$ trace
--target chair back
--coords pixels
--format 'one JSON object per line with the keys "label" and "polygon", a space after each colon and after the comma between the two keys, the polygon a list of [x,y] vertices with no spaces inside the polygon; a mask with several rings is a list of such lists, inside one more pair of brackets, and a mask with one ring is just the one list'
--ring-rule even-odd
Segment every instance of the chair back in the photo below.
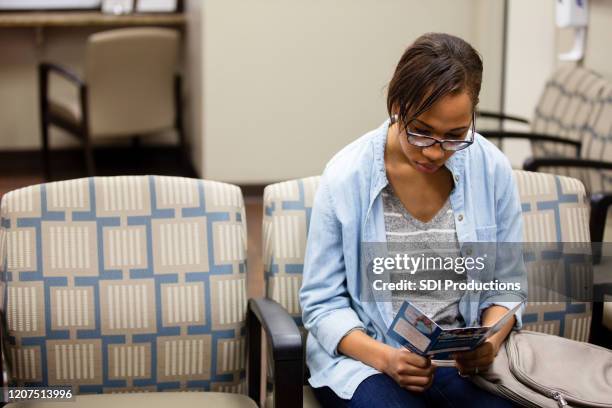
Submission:
{"label": "chair back", "polygon": [[[574,141],[581,141],[583,137],[583,130],[591,118],[594,106],[605,82],[602,77],[590,70],[581,67],[565,66],[555,72],[547,83],[536,107],[531,130],[535,133],[545,134],[562,137]],[[576,151],[574,147],[554,142],[547,142],[533,141],[531,144],[533,156],[537,158],[552,157],[576,157]]]}
{"label": "chair back", "polygon": [[[612,83],[608,82],[603,88],[596,101],[593,107],[593,113],[584,130],[582,141],[581,158],[589,160],[612,162]],[[578,178],[584,183],[588,193],[612,192],[612,170],[586,169],[572,169],[575,173],[571,175]]]}
{"label": "chair back", "polygon": [[74,393],[114,393],[131,391],[204,390],[245,393],[246,242],[243,198],[238,187],[222,183],[177,177],[131,176],[88,178],[37,185],[9,192],[2,198],[0,229],[0,309],[9,383],[16,386],[41,386],[74,385]]}
{"label": "chair back", "polygon": [[91,137],[120,136],[130,136],[173,128],[175,124],[175,75],[177,71],[179,35],[177,31],[165,28],[124,28],[92,34],[88,40],[85,63],[85,78],[88,90],[87,96],[89,131]]}
{"label": "chair back", "polygon": [[[281,304],[291,315],[299,326],[303,327],[298,294],[302,279],[304,251],[314,195],[319,183],[319,177],[309,177],[266,186],[264,193],[263,248],[267,296]],[[514,174],[516,179],[522,204],[525,242],[589,242],[588,207],[584,187],[578,180],[544,173],[534,173],[516,170]],[[547,302],[528,304],[524,316],[525,328],[584,341],[588,340],[592,308],[590,303]],[[551,263],[535,262],[530,265],[530,279],[543,279],[537,268],[545,270]],[[587,280],[591,271],[583,271]]]}
{"label": "chair back", "polygon": [[268,186],[264,189],[264,210],[262,235],[265,279],[267,296],[281,304],[295,320],[299,327],[303,329],[299,296],[299,290],[301,286],[307,234],[314,197],[320,181],[320,175],[273,184]]}
{"label": "chair back", "polygon": [[[581,301],[559,301],[560,295],[574,295],[573,299],[587,300],[593,288],[593,271],[590,262],[589,203],[584,186],[579,180],[567,177],[543,173],[537,173],[516,170],[514,173],[520,195],[524,228],[525,262],[528,278],[528,291],[530,300],[523,314],[524,329],[556,335],[579,341],[589,341],[593,303]],[[526,255],[530,252],[534,254],[532,260]],[[575,260],[580,256],[584,256],[580,262]],[[571,282],[569,288],[566,282]]]}

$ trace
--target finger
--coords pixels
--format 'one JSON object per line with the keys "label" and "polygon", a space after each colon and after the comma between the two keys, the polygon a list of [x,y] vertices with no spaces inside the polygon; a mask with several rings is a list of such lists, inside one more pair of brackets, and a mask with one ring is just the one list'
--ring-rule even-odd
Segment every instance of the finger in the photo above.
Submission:
{"label": "finger", "polygon": [[466,368],[467,367],[457,367],[459,375],[463,377],[465,377],[473,375],[485,373],[490,367],[490,365],[487,365],[483,366],[478,366]]}
{"label": "finger", "polygon": [[477,361],[483,359],[493,359],[493,350],[488,348],[484,349],[477,349],[471,352],[457,353],[455,360],[467,363],[471,361]]}
{"label": "finger", "polygon": [[417,376],[430,377],[435,372],[436,366],[432,365],[426,368],[422,368],[414,366],[410,364],[406,363],[399,367],[397,370],[398,373],[404,375],[410,375]]}
{"label": "finger", "polygon": [[431,360],[432,359],[421,356],[417,355],[418,354],[408,352],[408,353],[402,355],[402,360],[410,364],[411,365],[422,368],[427,368],[432,365],[431,364]]}
{"label": "finger", "polygon": [[426,389],[425,387],[411,386],[405,386],[404,388],[410,391],[417,393],[421,393],[425,391]]}
{"label": "finger", "polygon": [[452,354],[452,358],[456,360],[461,361],[470,360],[475,358],[475,350],[471,351],[469,351],[457,352]]}
{"label": "finger", "polygon": [[474,351],[476,352],[476,356],[479,357],[487,356],[492,355],[494,354],[494,350],[493,345],[489,342],[485,342],[480,346],[476,349]]}
{"label": "finger", "polygon": [[486,354],[486,350],[482,350],[478,348],[476,349],[471,351],[467,351],[458,353],[455,353],[455,358],[458,360],[473,360],[478,358],[485,354]]}
{"label": "finger", "polygon": [[457,362],[457,366],[469,372],[477,368],[480,370],[487,368],[493,363],[493,359],[489,357],[484,357],[479,359]]}
{"label": "finger", "polygon": [[428,383],[424,386],[425,389],[430,388],[433,383],[434,379],[434,375],[432,374],[429,378],[429,379]]}
{"label": "finger", "polygon": [[467,376],[474,373],[476,368],[476,366],[469,365],[465,365],[457,364],[457,368],[461,376]]}
{"label": "finger", "polygon": [[400,379],[399,384],[402,386],[418,386],[423,387],[427,386],[430,382],[431,381],[431,377],[414,376],[402,376]]}

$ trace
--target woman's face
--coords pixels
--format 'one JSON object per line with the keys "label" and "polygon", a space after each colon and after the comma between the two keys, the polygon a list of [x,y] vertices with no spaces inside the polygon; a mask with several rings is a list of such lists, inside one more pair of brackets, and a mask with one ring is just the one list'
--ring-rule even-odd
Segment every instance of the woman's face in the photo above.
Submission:
{"label": "woman's face", "polygon": [[[419,116],[409,124],[410,131],[428,136],[432,136],[439,140],[444,139],[462,140],[466,137],[471,125],[473,110],[472,101],[467,91],[455,94],[449,94],[439,100],[427,111]],[[409,164],[417,171],[424,174],[432,174],[437,172],[455,152],[443,150],[439,143],[423,148],[412,145],[408,141],[405,126],[399,126],[398,135],[401,149]]]}

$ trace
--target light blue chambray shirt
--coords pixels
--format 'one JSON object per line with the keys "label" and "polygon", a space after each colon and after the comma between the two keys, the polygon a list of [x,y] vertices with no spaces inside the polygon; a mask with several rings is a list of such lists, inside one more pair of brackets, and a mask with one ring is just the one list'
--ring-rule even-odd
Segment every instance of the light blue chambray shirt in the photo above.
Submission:
{"label": "light blue chambray shirt", "polygon": [[[380,372],[364,363],[338,353],[337,344],[351,329],[362,328],[372,337],[387,344],[399,347],[387,334],[393,315],[391,302],[365,301],[359,297],[361,242],[386,242],[382,197],[381,192],[387,184],[384,156],[389,119],[378,128],[366,134],[344,148],[330,160],[322,176],[313,206],[306,251],[300,300],[303,311],[303,321],[308,332],[306,358],[311,375],[309,382],[314,387],[328,386],[341,398],[350,399],[358,385],[366,378]],[[454,153],[444,165],[451,171],[455,185],[450,196],[459,244],[479,242],[521,242],[523,233],[520,200],[510,164],[505,156],[495,146],[477,133],[473,144],[466,149]],[[497,301],[492,297],[471,298],[469,294],[460,299],[459,310],[467,325],[479,325],[482,310],[497,303],[511,309],[517,302]],[[516,329],[521,327],[521,311],[518,311]]]}

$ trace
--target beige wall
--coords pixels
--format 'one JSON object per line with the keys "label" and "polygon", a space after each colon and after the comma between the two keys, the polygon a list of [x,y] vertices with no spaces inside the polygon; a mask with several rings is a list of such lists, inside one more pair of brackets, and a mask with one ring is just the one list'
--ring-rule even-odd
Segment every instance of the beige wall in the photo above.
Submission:
{"label": "beige wall", "polygon": [[[508,113],[531,117],[545,82],[560,64],[575,64],[572,62],[561,62],[558,58],[559,54],[570,50],[573,44],[573,29],[557,29],[555,22],[555,0],[510,0],[509,43],[508,52],[506,102]],[[610,40],[612,36],[612,2],[608,0],[589,0],[589,25],[584,66],[597,71],[612,80],[612,54],[610,50]]]}
{"label": "beige wall", "polygon": [[[426,2],[415,0],[340,0],[334,1],[260,0],[256,2],[244,0],[187,0],[186,61],[185,106],[187,110],[187,128],[192,139],[193,157],[200,174],[206,177],[241,183],[261,183],[319,173],[332,154],[349,142],[380,123],[385,117],[385,86],[402,51],[419,34],[429,31],[444,31],[460,35],[475,45],[484,57],[485,67],[481,108],[498,110],[500,74],[502,0],[437,0]],[[38,40],[34,29],[2,30],[0,39],[0,149],[30,149],[39,147],[38,98],[36,84],[36,63],[41,60],[56,60],[81,72],[85,38],[93,31],[82,29],[45,29]],[[570,31],[556,29],[554,23],[554,0],[510,0],[506,104],[508,113],[531,117],[544,82],[558,65],[557,53],[571,47]],[[608,52],[612,29],[612,0],[590,0],[590,27],[585,65],[612,79],[612,54]],[[529,146],[518,142],[505,147],[516,167],[529,155]],[[74,97],[74,90],[67,83],[55,82],[53,93],[66,100]],[[54,146],[75,144],[58,130],[52,136]],[[155,140],[173,141],[172,134]]]}
{"label": "beige wall", "polygon": [[[507,114],[511,114],[530,119],[532,116],[545,82],[550,76],[556,64],[555,13],[554,0],[509,0],[508,21],[508,38],[506,72],[505,110]],[[531,155],[531,149],[528,141],[515,139],[504,141],[504,151],[515,168],[521,168],[525,159]],[[508,128],[518,130],[528,130],[528,127],[511,124]]]}
{"label": "beige wall", "polygon": [[320,173],[332,154],[367,131],[378,126],[385,118],[385,87],[404,48],[420,34],[430,31],[444,31],[459,35],[478,46],[482,41],[485,61],[491,67],[483,92],[483,102],[497,106],[499,83],[494,61],[500,56],[494,40],[500,28],[500,7],[493,6],[491,1],[450,0],[390,0],[383,2],[375,0],[312,0],[307,2],[294,0],[209,0],[204,3],[203,64],[204,126],[203,173],[206,177],[241,183],[260,183]]}
{"label": "beige wall", "polygon": [[[561,64],[569,64],[558,60],[558,54],[569,51],[573,44],[573,33],[571,29],[557,29],[555,22],[555,0],[510,0],[509,39],[507,72],[506,103],[507,113],[531,118],[546,81]],[[612,54],[610,50],[610,39],[612,39],[612,0],[589,0],[589,28],[584,65],[612,80]],[[521,167],[524,159],[530,156],[529,143],[522,141],[513,141],[506,144],[506,151],[515,167]]]}
{"label": "beige wall", "polygon": [[[417,0],[335,0],[314,0],[306,2],[295,0],[209,0],[205,1],[187,0],[185,109],[187,125],[193,148],[193,157],[200,174],[206,177],[238,183],[262,183],[319,173],[333,153],[365,132],[379,125],[385,118],[385,87],[404,48],[420,34],[430,31],[444,31],[459,35],[474,44],[483,54],[486,69],[480,106],[489,109],[498,109],[501,42],[501,0],[436,0],[425,2]],[[86,36],[93,31],[78,29],[45,29],[39,43],[33,29],[3,30],[0,39],[0,143],[0,149],[30,149],[39,147],[38,98],[36,84],[36,63],[41,60],[54,60],[81,71]],[[71,99],[75,93],[67,83],[55,82],[53,93],[63,99]],[[76,144],[59,130],[52,133],[53,146]]]}
{"label": "beige wall", "polygon": [[612,81],[612,47],[611,43],[612,39],[612,1],[608,0],[590,0],[590,25],[587,42],[587,51],[585,61],[586,66],[599,72]]}
{"label": "beige wall", "polygon": [[184,95],[185,117],[184,116],[186,134],[190,140],[191,152],[191,157],[195,167],[200,175],[202,175],[203,143],[203,108],[203,64],[204,58],[203,39],[203,22],[202,1],[185,1],[185,13],[187,17],[187,26],[185,38],[185,74]]}

